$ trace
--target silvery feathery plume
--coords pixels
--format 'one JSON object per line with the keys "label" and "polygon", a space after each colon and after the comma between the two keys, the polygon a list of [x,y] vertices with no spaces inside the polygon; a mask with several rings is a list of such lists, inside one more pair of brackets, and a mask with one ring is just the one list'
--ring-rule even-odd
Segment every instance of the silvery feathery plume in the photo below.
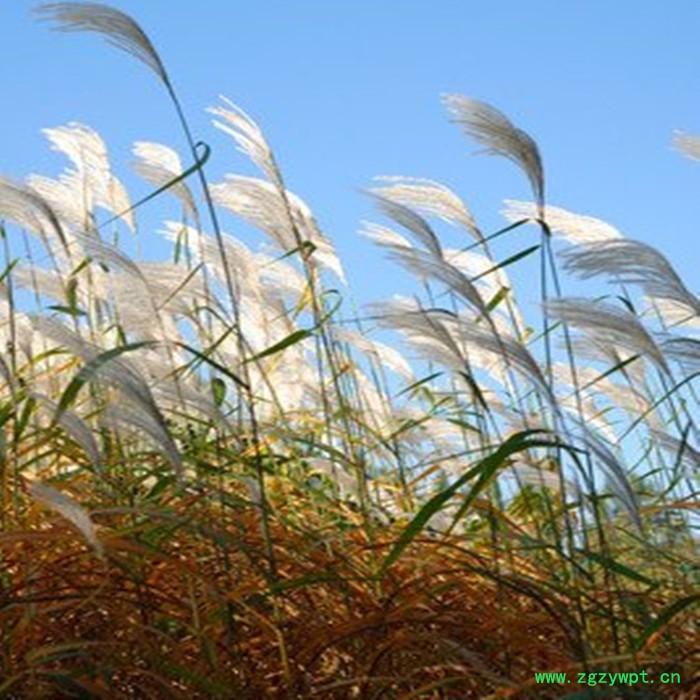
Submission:
{"label": "silvery feathery plume", "polygon": [[112,174],[106,145],[100,136],[92,129],[74,121],[65,126],[42,130],[52,144],[52,149],[65,154],[75,166],[75,170],[68,170],[64,177],[67,182],[72,180],[77,183],[85,208],[91,211],[93,204],[103,207],[123,220],[131,230],[135,230],[135,222],[128,195],[122,183]]}
{"label": "silvery feathery plume", "polygon": [[635,315],[628,311],[617,307],[609,303],[580,298],[569,298],[567,299],[553,299],[546,302],[544,309],[548,316],[571,326],[581,331],[589,342],[600,347],[622,349],[634,355],[642,355],[648,357],[658,368],[668,373],[669,369],[662,352],[654,340]]}
{"label": "silvery feathery plume", "polygon": [[[176,221],[165,221],[165,228],[160,231],[169,241],[184,240],[189,252],[196,263],[205,265],[215,279],[224,284],[229,278],[235,287],[238,301],[244,292],[256,298],[260,297],[259,271],[252,254],[244,244],[222,232],[220,247],[214,239],[195,228]],[[223,247],[224,256],[220,255]],[[240,284],[245,280],[245,285]]]}
{"label": "silvery feathery plume", "polygon": [[397,330],[406,337],[412,347],[420,353],[426,360],[439,363],[456,371],[463,370],[467,361],[463,349],[453,335],[444,318],[428,309],[422,308],[419,303],[412,299],[396,296],[390,301],[370,304],[368,308],[380,327]]}
{"label": "silvery feathery plume", "polygon": [[695,160],[700,160],[700,136],[684,132],[678,131],[674,133],[673,144],[676,150],[688,157]]}
{"label": "silvery feathery plume", "polygon": [[443,101],[453,116],[453,120],[464,128],[465,132],[477,142],[485,146],[486,153],[505,157],[516,163],[529,179],[541,214],[544,203],[544,173],[541,157],[536,142],[524,131],[514,126],[506,116],[490,105],[461,95],[446,95]]}
{"label": "silvery feathery plume", "polygon": [[[130,318],[135,323],[134,328],[138,333],[155,334],[165,342],[178,335],[173,319],[169,315],[177,312],[186,313],[189,309],[172,302],[174,292],[183,290],[183,286],[167,287],[167,280],[173,276],[169,267],[152,263],[136,263],[114,246],[109,245],[96,237],[79,234],[75,237],[82,245],[87,255],[110,267],[122,270],[125,274],[116,274],[111,271],[105,278],[105,298],[111,292],[120,313],[124,313],[124,320]],[[182,273],[178,279],[181,286],[186,279]],[[168,326],[172,331],[172,337],[167,331]],[[188,285],[188,291],[195,285]]]}
{"label": "silvery feathery plume", "polygon": [[487,315],[486,306],[476,286],[455,266],[426,252],[417,249],[397,247],[391,250],[388,257],[397,262],[413,273],[424,278],[429,278],[447,286],[452,291],[460,296],[482,314]]}
{"label": "silvery feathery plume", "polygon": [[118,405],[110,405],[102,412],[101,416],[116,425],[137,431],[148,436],[156,447],[170,463],[178,480],[181,482],[184,474],[184,466],[176,445],[168,430],[167,425],[158,410],[143,410],[143,406],[127,401],[120,401]]}
{"label": "silvery feathery plume", "polygon": [[145,285],[145,280],[137,264],[127,255],[119,250],[117,247],[103,241],[92,231],[86,234],[81,233],[76,235],[76,240],[82,247],[86,255],[93,259],[102,263],[106,266],[120,269],[136,278],[139,278]]}
{"label": "silvery feathery plume", "polygon": [[[601,408],[596,400],[600,397],[600,392],[587,392],[578,390],[571,393],[563,393],[559,399],[560,406],[569,413],[582,420],[611,442],[616,442],[617,438],[609,419],[608,413],[609,408]],[[555,381],[560,385],[568,385],[573,386],[582,382],[582,373],[577,370],[575,382],[569,365],[559,363],[555,363],[552,369]]]}
{"label": "silvery feathery plume", "polygon": [[396,430],[397,426],[393,407],[388,404],[385,397],[380,394],[375,385],[356,365],[353,371],[353,390],[355,400],[362,411],[362,422],[372,426],[373,431],[380,435],[387,437]]}
{"label": "silvery feathery plume", "polygon": [[341,281],[345,280],[341,263],[336,254],[331,243],[321,231],[309,207],[300,197],[288,190],[283,197],[276,185],[262,179],[242,176],[227,175],[223,183],[212,185],[211,190],[215,202],[239,216],[255,227],[267,234],[286,252],[297,249],[301,243],[310,242],[315,248],[310,257],[335,273]]}
{"label": "silvery feathery plume", "polygon": [[[172,149],[162,144],[151,142],[136,142],[133,147],[133,152],[139,160],[132,165],[134,171],[150,184],[157,188],[161,188],[178,177],[183,173],[182,163],[177,153]],[[198,215],[194,198],[190,189],[184,181],[180,180],[169,187],[170,191],[179,199],[186,213],[193,221],[198,222]]]}
{"label": "silvery feathery plume", "polygon": [[[224,263],[220,254],[220,248],[212,238],[179,222],[166,221],[162,233],[170,240],[184,239],[196,263],[204,263],[217,281],[224,283],[227,277],[223,264],[228,266],[228,278],[232,280],[236,290],[240,314],[246,317],[246,334],[251,333],[258,335],[265,332],[264,326],[269,323],[266,312],[269,308],[273,316],[277,315],[276,300],[292,298],[296,302],[306,288],[304,279],[293,266],[260,253],[253,253],[240,241],[224,233],[221,239],[226,255]],[[192,287],[188,284],[187,291]]]}
{"label": "silvery feathery plume", "polygon": [[[492,259],[469,250],[460,250],[446,249],[444,252],[445,260],[469,277],[470,281],[475,285],[484,299],[494,299],[501,295],[506,295],[506,299],[512,299],[511,292],[512,287],[509,277],[503,268],[496,265]],[[518,307],[513,303],[505,312],[499,304],[496,308],[489,311],[489,316],[498,328],[510,331],[515,329],[521,336],[526,325]]]}
{"label": "silvery feathery plume", "polygon": [[609,446],[595,436],[584,426],[579,426],[582,433],[582,442],[603,470],[614,493],[622,503],[639,531],[643,530],[635,493],[629,480],[625,469]]}
{"label": "silvery feathery plume", "polygon": [[490,396],[485,392],[487,404],[493,412],[503,418],[508,426],[515,431],[519,431],[531,429],[535,427],[545,427],[542,413],[534,410],[524,410],[505,403],[500,399],[498,394],[494,394]]}
{"label": "silvery feathery plume", "polygon": [[[616,434],[608,419],[607,413],[607,409],[600,407],[596,400],[597,397],[589,394],[582,394],[577,397],[576,394],[570,394],[559,398],[559,405],[568,413],[581,420],[584,420],[590,428],[603,436],[610,442],[616,442],[617,438]],[[559,379],[559,368],[556,364],[553,369],[555,379]]]}
{"label": "silvery feathery plume", "polygon": [[659,314],[666,328],[682,327],[682,330],[700,331],[700,315],[695,313],[685,304],[670,299],[647,297],[650,306],[650,310]]}
{"label": "silvery feathery plume", "polygon": [[39,193],[34,190],[29,186],[16,182],[4,177],[0,177],[0,216],[9,219],[22,228],[44,237],[49,241],[49,232],[53,232],[66,250],[68,249],[68,244],[60,222],[54,211]]}
{"label": "silvery feathery plume", "polygon": [[[154,321],[159,325],[162,320],[158,306],[149,282],[138,264],[115,247],[110,245],[93,235],[76,234],[76,239],[82,246],[86,254],[105,265],[122,270],[127,274],[129,281],[125,283],[124,278],[113,274],[107,275],[105,279],[109,288],[119,297],[119,289],[126,293],[121,293],[122,308],[128,312],[131,311],[142,317],[146,314],[150,314],[152,329]],[[161,331],[162,336],[162,328],[157,329]]]}
{"label": "silvery feathery plume", "polygon": [[97,535],[97,531],[94,523],[86,510],[71,497],[53,487],[33,481],[25,480],[25,485],[28,492],[33,498],[69,521],[77,528],[99,557],[104,560],[104,548]]}
{"label": "silvery feathery plume", "polygon": [[67,302],[67,293],[65,281],[58,272],[43,269],[32,265],[21,265],[13,269],[13,280],[16,286],[20,288],[30,289],[36,293],[62,303]]}
{"label": "silvery feathery plume", "polygon": [[173,351],[172,345],[180,341],[182,337],[177,324],[177,314],[173,308],[167,309],[154,305],[151,290],[154,283],[152,277],[147,283],[137,284],[132,276],[111,274],[106,278],[105,295],[112,301],[121,329],[129,337],[135,337],[141,340],[159,341],[163,348],[169,347],[168,353]]}
{"label": "silvery feathery plume", "polygon": [[[27,179],[27,185],[42,198],[56,214],[57,218],[65,225],[74,227],[79,230],[85,227],[89,217],[85,209],[83,187],[76,177],[63,173],[58,179],[54,179],[38,175],[30,175]],[[66,238],[72,242],[70,229],[64,231]]]}
{"label": "silvery feathery plume", "polygon": [[652,430],[651,436],[657,444],[673,456],[677,463],[683,465],[689,475],[694,474],[700,474],[700,452],[691,445],[685,440],[680,440],[667,432],[660,430]]}
{"label": "silvery feathery plume", "polygon": [[206,302],[207,292],[204,282],[200,276],[193,275],[180,265],[168,262],[139,262],[138,266],[141,273],[147,281],[154,305],[159,309],[167,310],[173,313],[184,315],[189,312],[192,301]]}
{"label": "silvery feathery plume", "polygon": [[649,368],[648,363],[644,361],[645,358],[637,353],[633,353],[612,343],[595,342],[585,334],[574,335],[571,339],[571,347],[573,355],[582,364],[589,362],[597,363],[601,362],[611,367],[616,367],[624,363],[620,371],[627,382],[640,387],[647,387],[649,379]]}
{"label": "silvery feathery plume", "polygon": [[445,260],[458,269],[470,278],[473,283],[478,283],[484,287],[484,291],[489,297],[494,295],[504,288],[509,290],[512,286],[506,273],[502,268],[496,268],[493,261],[489,258],[469,250],[457,250],[449,249],[445,251]]}
{"label": "silvery feathery plume", "polygon": [[252,254],[259,267],[261,278],[264,284],[266,296],[278,297],[282,299],[291,299],[298,300],[305,292],[307,283],[303,275],[292,265],[284,260],[261,252]]}
{"label": "silvery feathery plume", "polygon": [[486,328],[475,323],[468,323],[462,322],[459,327],[459,336],[463,341],[500,359],[509,367],[515,370],[533,384],[543,396],[549,401],[553,408],[557,409],[556,401],[539,364],[527,349],[515,339],[502,332],[495,333],[492,328]]}
{"label": "silvery feathery plume", "polygon": [[359,233],[368,238],[377,245],[387,248],[412,248],[413,246],[411,242],[401,234],[387,227],[371,222],[363,222],[363,226]]}
{"label": "silvery feathery plume", "polygon": [[360,351],[377,359],[383,365],[387,367],[400,376],[408,383],[412,383],[415,379],[413,372],[409,364],[405,359],[398,351],[391,347],[369,339],[365,334],[350,328],[339,328],[335,330],[335,336],[337,340],[347,343]]}
{"label": "silvery feathery plume", "polygon": [[[199,161],[198,146],[195,142],[183,109],[176,92],[169,78],[163,63],[147,35],[134,20],[124,13],[100,3],[72,2],[50,3],[38,7],[38,13],[45,18],[56,22],[58,31],[75,32],[93,32],[104,35],[108,42],[132,55],[150,68],[161,81],[166,89],[174,107],[186,138],[193,158]],[[221,249],[221,256],[225,258],[218,219],[209,191],[204,171],[200,168],[198,174],[203,190],[217,241]],[[236,294],[231,280],[227,279],[226,284],[230,299],[236,314],[235,303]]]}
{"label": "silvery feathery plume", "polygon": [[676,464],[680,465],[688,475],[700,474],[700,451],[690,445],[687,440],[681,440],[661,430],[653,430],[650,434],[655,443],[659,445],[672,456]]}
{"label": "silvery feathery plume", "polygon": [[482,240],[482,235],[471,213],[461,198],[449,188],[438,182],[426,179],[401,176],[381,176],[374,179],[389,183],[371,190],[378,195],[409,207],[425,215],[434,216],[448,223],[459,225],[477,240]]}
{"label": "silvery feathery plume", "polygon": [[237,142],[238,150],[244,154],[280,189],[284,187],[279,169],[276,164],[271,148],[267,142],[261,129],[255,121],[240,108],[223,96],[219,96],[227,107],[212,107],[206,110],[223,121],[214,120],[213,125],[231,136]]}
{"label": "silvery feathery plume", "polygon": [[388,197],[384,194],[380,194],[381,187],[367,192],[373,199],[383,214],[397,223],[413,235],[425,249],[438,259],[442,259],[442,250],[438,237],[424,218],[407,206]]}
{"label": "silvery feathery plume", "polygon": [[685,374],[689,377],[700,372],[700,340],[696,338],[686,337],[680,338],[669,338],[663,342],[663,348],[666,355],[680,364],[683,368]]}
{"label": "silvery feathery plume", "polygon": [[164,65],[147,35],[131,17],[120,11],[101,3],[81,2],[63,2],[61,3],[47,3],[39,6],[36,11],[41,18],[56,22],[58,31],[69,32],[92,32],[103,35],[109,43],[130,54],[148,66],[169,89],[170,82]]}
{"label": "silvery feathery plume", "polygon": [[415,428],[409,433],[405,433],[401,438],[415,441],[416,446],[423,446],[425,438],[429,440],[438,452],[446,454],[453,454],[465,446],[465,432],[463,428],[441,416],[434,415],[427,418],[415,409],[406,413],[406,418],[415,422]]}
{"label": "silvery feathery plume", "polygon": [[406,336],[414,347],[429,361],[438,362],[458,371],[463,370],[467,360],[461,347],[440,316],[422,308],[416,301],[402,297],[396,297],[388,302],[374,303],[369,305],[370,314],[375,318],[379,326],[397,330]]}
{"label": "silvery feathery plume", "polygon": [[209,418],[213,423],[220,426],[232,435],[235,431],[234,427],[222,413],[218,406],[205,395],[202,390],[188,385],[181,381],[176,382],[165,379],[161,379],[151,388],[158,405],[167,410],[177,411],[186,406],[188,416],[198,413]]}
{"label": "silvery feathery plume", "polygon": [[123,357],[114,357],[100,362],[104,350],[85,341],[63,324],[51,318],[38,316],[32,318],[33,326],[41,335],[66,348],[86,362],[83,371],[85,381],[96,379],[102,380],[117,388],[128,402],[133,419],[131,423],[139,422],[144,430],[156,440],[158,446],[169,460],[179,480],[183,477],[183,465],[176,446],[168,430],[166,422],[157,405],[147,382],[133,364]]}
{"label": "silvery feathery plume", "polygon": [[[570,242],[576,244],[593,243],[623,238],[622,234],[614,227],[606,222],[590,216],[577,214],[559,207],[548,205],[544,207],[543,217],[552,233],[560,235]],[[525,218],[535,219],[539,216],[538,207],[535,203],[516,200],[504,200],[506,207],[502,212],[506,219],[515,223]]]}
{"label": "silvery feathery plume", "polygon": [[[555,376],[561,383],[575,388],[575,392],[571,395],[572,399],[577,393],[585,396],[589,393],[605,399],[615,408],[626,412],[633,418],[643,415],[650,428],[657,428],[663,424],[656,412],[651,410],[651,405],[648,399],[642,392],[637,390],[634,386],[643,386],[644,378],[636,378],[633,371],[629,379],[628,385],[619,384],[609,377],[590,367],[577,367],[575,379],[569,365],[555,364],[554,368]],[[625,370],[631,370],[630,366],[626,366]]]}
{"label": "silvery feathery plume", "polygon": [[126,274],[113,272],[106,276],[103,295],[107,298],[111,298],[118,313],[119,321],[123,328],[137,333],[140,337],[160,340],[173,351],[172,344],[181,338],[178,320],[189,316],[193,307],[198,303],[205,303],[206,293],[201,277],[190,274],[180,266],[162,262],[138,263],[139,274],[136,278],[130,272]]}
{"label": "silvery feathery plume", "polygon": [[[5,381],[7,388],[14,388],[17,382],[13,375],[9,378],[6,374],[6,370],[9,371],[11,356],[7,351],[13,343],[18,355],[22,354],[31,363],[36,362],[35,357],[46,349],[38,342],[30,320],[26,314],[19,311],[9,302],[7,287],[3,282],[0,286],[0,346],[4,352],[0,352],[0,377]],[[34,377],[33,382],[44,381],[51,381],[44,372],[39,378]],[[44,366],[49,365],[55,358],[51,356],[42,358]],[[11,326],[10,319],[15,326]]]}
{"label": "silvery feathery plume", "polygon": [[[102,462],[102,458],[99,447],[88,424],[72,411],[64,410],[59,416],[57,421],[84,451],[92,464],[96,469],[100,469]],[[56,415],[59,406],[45,395],[32,392],[31,396],[40,406],[50,414],[52,418]]]}
{"label": "silvery feathery plume", "polygon": [[620,283],[640,285],[648,296],[671,300],[687,306],[693,313],[700,315],[700,298],[688,290],[680,277],[665,257],[653,247],[639,241],[627,240],[616,240],[585,245],[563,252],[566,268],[584,279],[599,275],[610,275]]}
{"label": "silvery feathery plume", "polygon": [[[56,345],[62,347],[87,362],[95,360],[101,354],[102,349],[86,341],[64,324],[54,318],[43,316],[32,316],[31,320],[34,328],[43,338],[50,340]],[[142,377],[121,358],[116,358],[102,365],[99,372],[100,377],[113,382],[127,393],[132,393],[144,402],[148,401],[150,397],[150,392]]]}
{"label": "silvery feathery plume", "polygon": [[284,364],[277,362],[275,366],[268,360],[267,367],[253,373],[252,382],[255,392],[261,403],[261,411],[260,418],[268,423],[270,428],[275,429],[298,421],[300,425],[308,422],[310,413],[317,411],[323,400],[318,384],[318,375],[313,373],[313,348],[308,344],[303,348],[289,348],[284,354]]}
{"label": "silvery feathery plume", "polygon": [[510,337],[502,333],[495,334],[493,329],[483,327],[470,320],[441,309],[423,309],[408,300],[398,298],[389,304],[371,305],[381,326],[395,329],[407,335],[411,343],[429,360],[439,362],[458,371],[463,371],[468,361],[486,365],[485,357],[503,362],[506,367],[512,367],[527,379],[556,407],[556,403],[539,365],[526,348]]}

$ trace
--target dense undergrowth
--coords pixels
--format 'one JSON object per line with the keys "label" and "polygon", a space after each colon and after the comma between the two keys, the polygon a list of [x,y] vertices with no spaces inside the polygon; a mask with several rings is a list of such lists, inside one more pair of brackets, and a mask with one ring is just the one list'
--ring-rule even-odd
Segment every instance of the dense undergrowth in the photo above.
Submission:
{"label": "dense undergrowth", "polygon": [[[385,223],[366,224],[365,233],[419,282],[417,293],[374,305],[356,319],[336,290],[343,266],[304,202],[289,191],[259,126],[229,102],[212,109],[216,121],[259,170],[259,177],[229,176],[220,184],[206,181],[207,145],[195,142],[164,65],[145,34],[126,16],[101,4],[57,3],[40,8],[62,30],[98,32],[148,65],[168,91],[189,144],[188,167],[168,146],[136,143],[136,171],[154,190],[145,200],[133,203],[112,170],[101,137],[78,123],[45,132],[72,165],[57,179],[0,180],[4,269],[1,280],[0,696],[11,698],[404,698],[693,697],[698,646],[696,554],[698,445],[696,376],[700,368],[700,303],[660,252],[594,219],[546,205],[542,162],[535,142],[495,109],[454,95],[445,100],[455,122],[489,152],[514,160],[533,185],[534,203],[508,202],[502,230],[484,233],[456,193],[434,181],[391,177],[369,190]],[[535,684],[535,671],[642,671],[679,673],[680,685],[615,689]],[[130,250],[140,210],[156,197],[174,206],[162,232],[173,247],[169,261],[141,261]],[[508,273],[539,260],[542,319],[531,324],[519,307]],[[222,232],[220,219],[231,212],[260,231],[268,247],[257,250]],[[590,298],[563,296],[564,280],[578,277],[612,281]],[[685,135],[676,144],[690,157],[700,157],[700,139]],[[383,340],[403,336],[402,353],[371,333],[381,328]]]}

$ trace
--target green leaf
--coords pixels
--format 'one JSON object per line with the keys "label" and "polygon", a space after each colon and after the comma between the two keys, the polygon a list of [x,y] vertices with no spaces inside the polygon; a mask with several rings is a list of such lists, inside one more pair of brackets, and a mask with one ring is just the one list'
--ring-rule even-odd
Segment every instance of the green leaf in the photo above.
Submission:
{"label": "green leaf", "polygon": [[532,222],[533,220],[529,218],[525,218],[513,223],[497,231],[482,238],[476,242],[462,249],[462,253],[476,248],[482,247],[484,243],[494,240],[499,237],[506,234],[519,227]]}
{"label": "green leaf", "polygon": [[511,291],[509,287],[501,286],[500,288],[486,304],[486,310],[489,314],[496,309],[507,297],[510,292]]}
{"label": "green leaf", "polygon": [[18,418],[15,428],[15,440],[19,441],[19,440],[27,426],[36,406],[36,400],[30,396],[28,397]]}
{"label": "green leaf", "polygon": [[57,312],[66,314],[70,316],[75,317],[87,316],[87,313],[83,310],[73,306],[53,305],[46,307],[49,309]]}
{"label": "green leaf", "polygon": [[627,566],[609,556],[586,550],[576,550],[580,553],[604,567],[619,574],[647,585],[656,587],[657,583]]}
{"label": "green leaf", "polygon": [[249,391],[250,389],[249,385],[235,374],[222,365],[211,358],[206,354],[184,343],[176,342],[176,345],[188,351],[201,361],[217,370],[243,388]]}
{"label": "green leaf", "polygon": [[92,258],[88,256],[83,259],[76,267],[75,269],[71,271],[70,276],[73,277],[77,275],[84,269],[88,267],[92,263]]}
{"label": "green leaf", "polygon": [[280,352],[285,349],[304,340],[305,339],[313,335],[312,331],[305,329],[300,329],[293,332],[282,340],[250,358],[245,361],[249,362],[256,361]]}
{"label": "green leaf", "polygon": [[122,211],[100,224],[98,228],[100,229],[128,214],[185,179],[194,173],[202,169],[210,157],[211,149],[206,143],[200,141],[195,145],[195,149],[203,147],[203,155],[191,166],[180,174],[152,192],[128,208]]}
{"label": "green leaf", "polygon": [[546,431],[538,430],[530,430],[517,433],[508,438],[495,452],[478,462],[476,466],[460,477],[450,486],[432,497],[420,510],[401,534],[398,540],[382,564],[378,575],[382,576],[397,559],[414,538],[421,532],[431,518],[471,479],[478,476],[478,480],[468,495],[455,520],[462,515],[483,489],[498,468],[506,465],[510,457],[514,454],[532,447],[545,446],[552,447],[552,441],[545,441],[541,439],[534,439],[534,435],[542,435]]}
{"label": "green leaf", "polygon": [[[14,268],[19,262],[19,259],[12,259],[6,266],[0,275],[0,284],[3,283],[8,276]],[[0,229],[0,230],[4,231],[4,228]]]}
{"label": "green leaf", "polygon": [[486,414],[490,413],[490,409],[476,380],[472,375],[465,371],[457,372],[465,381],[472,392],[474,398]]}
{"label": "green leaf", "polygon": [[306,258],[313,254],[317,250],[317,246],[312,242],[307,240],[308,241],[302,241],[300,245],[290,250],[276,260],[281,260],[280,261],[292,256],[298,252],[302,258]]}
{"label": "green leaf", "polygon": [[224,381],[219,377],[213,377],[211,380],[211,384],[214,401],[217,407],[221,407],[225,399],[226,393],[226,385]]}
{"label": "green leaf", "polygon": [[98,700],[98,696],[95,694],[78,680],[67,673],[56,671],[42,671],[38,673],[49,680],[60,690],[62,695],[65,693],[64,697],[74,698],[77,700]]}
{"label": "green leaf", "polygon": [[700,372],[696,372],[685,377],[667,391],[635,419],[618,438],[619,443],[636,428],[647,416],[655,411],[658,407],[666,401],[686,384],[688,384],[695,379],[700,376]]}
{"label": "green leaf", "polygon": [[634,651],[640,651],[653,634],[659,631],[665,626],[679,613],[686,608],[692,605],[700,602],[700,593],[681,598],[665,608],[651,624],[646,627],[634,645]]}
{"label": "green leaf", "polygon": [[506,267],[530,255],[539,250],[540,245],[534,245],[509,257],[471,279],[474,282],[498,270]]}
{"label": "green leaf", "polygon": [[441,376],[444,373],[440,371],[431,374],[413,383],[404,389],[400,391],[397,395],[398,396],[408,393],[437,378]]}
{"label": "green leaf", "polygon": [[152,345],[153,341],[142,341],[111,349],[93,358],[87,362],[85,364],[67,386],[62,395],[58,403],[54,423],[60,417],[75,400],[79,392],[84,385],[93,379],[100,369],[103,366],[121,355],[146,346]]}
{"label": "green leaf", "polygon": [[580,388],[580,392],[590,387],[614,373],[623,369],[628,365],[640,359],[640,355],[634,355],[619,362],[592,380],[581,387]]}

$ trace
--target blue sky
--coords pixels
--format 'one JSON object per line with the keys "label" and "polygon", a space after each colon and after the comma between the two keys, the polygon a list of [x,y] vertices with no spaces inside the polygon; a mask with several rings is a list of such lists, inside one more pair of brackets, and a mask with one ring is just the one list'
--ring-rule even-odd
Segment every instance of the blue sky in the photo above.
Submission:
{"label": "blue sky", "polygon": [[[472,155],[478,149],[458,132],[440,103],[441,93],[460,93],[492,103],[537,139],[544,157],[549,203],[608,220],[627,235],[661,247],[694,289],[700,213],[700,165],[675,154],[670,145],[674,128],[700,133],[700,95],[698,88],[700,2],[592,1],[587,2],[434,0],[393,2],[296,0],[292,2],[206,0],[171,2],[114,0],[114,6],[131,14],[150,35],[180,92],[197,134],[214,148],[211,165],[215,180],[225,172],[251,172],[228,138],[211,127],[205,111],[223,93],[259,120],[275,150],[291,188],[311,205],[322,227],[338,247],[357,297],[362,301],[399,291],[392,267],[357,233],[362,220],[375,218],[371,205],[358,191],[378,175],[406,175],[441,180],[460,193],[486,231],[499,228],[502,198],[530,198],[526,180],[510,162]],[[76,120],[96,128],[108,142],[117,173],[141,195],[147,190],[126,175],[133,140],[157,140],[185,150],[164,91],[146,67],[93,36],[55,33],[30,15],[35,2],[13,0],[0,4],[3,39],[2,83],[4,90],[0,173],[21,177],[33,172],[56,176],[65,163],[49,150],[40,129]],[[535,233],[522,232],[522,248],[536,241]],[[158,212],[150,211],[143,218],[157,227]],[[178,210],[173,206],[162,213],[172,217]]]}

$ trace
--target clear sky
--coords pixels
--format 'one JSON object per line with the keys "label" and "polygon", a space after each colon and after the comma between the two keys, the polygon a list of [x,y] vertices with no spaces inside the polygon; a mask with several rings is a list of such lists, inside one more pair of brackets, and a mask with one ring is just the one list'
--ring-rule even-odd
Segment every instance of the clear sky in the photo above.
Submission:
{"label": "clear sky", "polygon": [[[290,187],[310,204],[324,230],[336,243],[357,296],[363,301],[393,293],[392,268],[358,233],[361,220],[373,217],[372,205],[357,192],[377,175],[405,175],[438,179],[458,190],[486,231],[498,229],[502,198],[530,198],[526,180],[509,161],[472,155],[477,149],[449,122],[439,95],[452,91],[490,102],[537,139],[544,157],[549,203],[608,220],[629,236],[659,246],[696,290],[700,211],[700,166],[672,151],[671,138],[674,128],[700,133],[700,3],[694,0],[482,1],[257,0],[242,3],[236,0],[114,0],[114,6],[131,14],[149,34],[175,82],[199,137],[211,144],[214,179],[226,172],[251,172],[228,138],[211,127],[205,111],[223,93],[259,120],[276,152]],[[20,178],[32,172],[56,176],[65,163],[49,151],[40,129],[76,120],[96,128],[108,142],[117,174],[125,178],[133,140],[159,140],[184,150],[183,142],[161,85],[144,66],[93,35],[58,34],[33,18],[28,0],[1,1],[3,106],[0,173]],[[536,234],[523,232],[529,246]],[[145,194],[146,187],[137,185],[134,194]]]}

